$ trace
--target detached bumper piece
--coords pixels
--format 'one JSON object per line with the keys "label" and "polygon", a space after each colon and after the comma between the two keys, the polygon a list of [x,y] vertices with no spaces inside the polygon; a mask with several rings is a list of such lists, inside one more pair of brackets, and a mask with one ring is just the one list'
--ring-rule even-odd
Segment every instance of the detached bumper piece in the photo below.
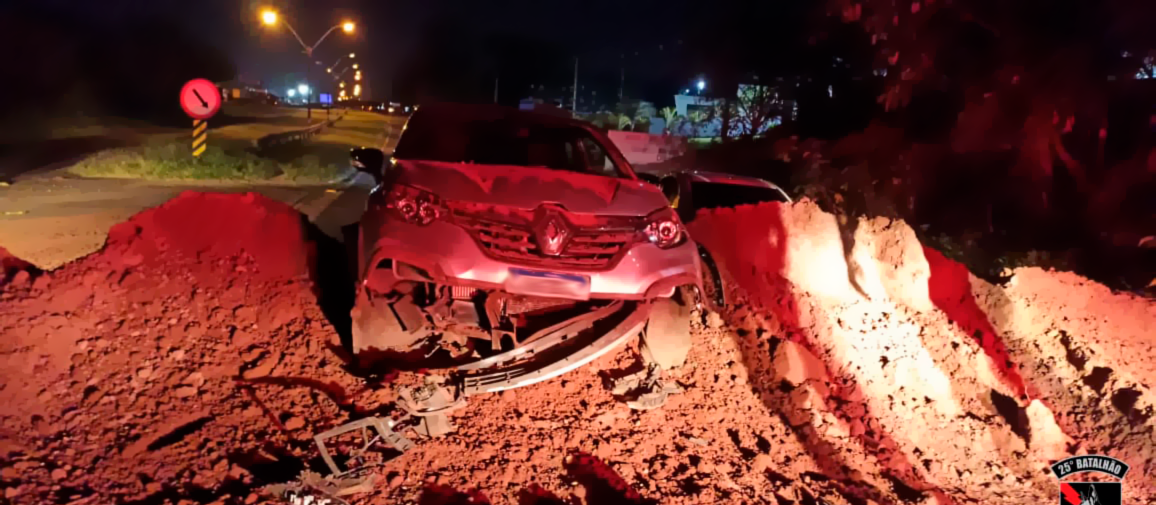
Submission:
{"label": "detached bumper piece", "polygon": [[[600,357],[642,331],[650,314],[651,303],[615,303],[592,313],[590,317],[571,320],[544,330],[528,339],[523,346],[497,356],[459,367],[458,378],[462,385],[462,395],[468,396],[501,391],[525,386],[554,378],[580,367]],[[581,333],[604,320],[619,320],[610,330],[602,334],[582,338]],[[528,359],[506,366],[502,364],[528,356]],[[485,372],[472,372],[484,368]]]}

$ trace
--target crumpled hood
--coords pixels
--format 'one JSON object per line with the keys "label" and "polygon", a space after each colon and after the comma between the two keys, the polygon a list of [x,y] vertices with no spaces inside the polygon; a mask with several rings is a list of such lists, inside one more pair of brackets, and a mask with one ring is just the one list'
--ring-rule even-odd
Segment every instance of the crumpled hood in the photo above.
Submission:
{"label": "crumpled hood", "polygon": [[521,209],[531,210],[544,203],[559,204],[570,212],[606,215],[643,216],[668,205],[659,189],[645,182],[584,174],[553,169],[512,166],[399,160],[387,170],[395,171],[396,182],[430,191],[443,199],[509,206]]}

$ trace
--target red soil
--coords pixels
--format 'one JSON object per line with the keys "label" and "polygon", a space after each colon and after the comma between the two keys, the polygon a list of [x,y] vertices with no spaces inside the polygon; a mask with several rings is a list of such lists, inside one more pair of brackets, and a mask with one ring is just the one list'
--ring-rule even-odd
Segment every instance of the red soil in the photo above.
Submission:
{"label": "red soil", "polygon": [[[1045,465],[1070,453],[1099,452],[1119,457],[1134,467],[1125,484],[1126,500],[1144,503],[1155,497],[1144,484],[1156,476],[1151,440],[1154,360],[1150,328],[1156,328],[1156,308],[1151,301],[1114,293],[1074,275],[1025,269],[1007,286],[990,286],[922,248],[905,224],[883,220],[861,221],[848,261],[833,217],[806,201],[792,206],[768,205],[705,215],[691,229],[727,269],[735,302],[721,314],[696,314],[693,351],[675,378],[688,389],[657,410],[636,413],[613,399],[604,384],[605,376],[638,364],[636,343],[559,379],[473,400],[453,418],[459,429],[385,463],[375,492],[351,497],[355,503],[866,503],[1039,503],[1055,500],[1055,484]],[[344,367],[335,332],[320,311],[308,274],[313,249],[293,210],[256,196],[187,194],[116,229],[104,250],[54,271],[9,282],[0,293],[0,404],[0,487],[11,503],[263,503],[260,486],[292,479],[304,468],[321,469],[311,435],[365,415],[389,415],[392,387],[354,376]],[[1022,400],[1011,374],[1017,373],[1035,401]],[[395,385],[419,380],[416,374],[392,375]]]}

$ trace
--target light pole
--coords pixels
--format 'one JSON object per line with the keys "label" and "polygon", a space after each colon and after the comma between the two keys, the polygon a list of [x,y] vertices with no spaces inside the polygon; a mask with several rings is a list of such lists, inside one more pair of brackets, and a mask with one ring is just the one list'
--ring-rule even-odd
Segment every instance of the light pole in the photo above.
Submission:
{"label": "light pole", "polygon": [[[311,46],[305,43],[298,34],[288,22],[281,23],[291,32],[302,47],[309,63],[306,69],[306,80],[310,81],[311,74],[313,63],[313,52],[316,48],[322,42],[335,30],[341,28],[345,33],[349,34],[354,31],[355,25],[350,21],[346,21],[330,28]],[[268,26],[272,26],[277,24],[279,20],[279,16],[275,10],[267,9],[261,13],[261,18],[263,23]],[[311,100],[307,100],[307,118],[311,118]]]}
{"label": "light pole", "polygon": [[[337,65],[346,57],[343,55],[337,59],[334,63],[327,68],[327,73],[332,73],[333,69],[337,67]],[[355,58],[355,53],[349,53],[348,57],[352,59]]]}

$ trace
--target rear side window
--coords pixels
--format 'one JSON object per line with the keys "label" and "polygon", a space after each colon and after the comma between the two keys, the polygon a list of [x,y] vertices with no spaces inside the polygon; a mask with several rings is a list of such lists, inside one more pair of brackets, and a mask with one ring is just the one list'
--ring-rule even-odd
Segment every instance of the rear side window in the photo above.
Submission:
{"label": "rear side window", "polygon": [[693,204],[696,209],[703,209],[718,208],[777,201],[786,203],[787,199],[779,189],[765,187],[699,182],[692,182],[691,189],[693,197]]}

